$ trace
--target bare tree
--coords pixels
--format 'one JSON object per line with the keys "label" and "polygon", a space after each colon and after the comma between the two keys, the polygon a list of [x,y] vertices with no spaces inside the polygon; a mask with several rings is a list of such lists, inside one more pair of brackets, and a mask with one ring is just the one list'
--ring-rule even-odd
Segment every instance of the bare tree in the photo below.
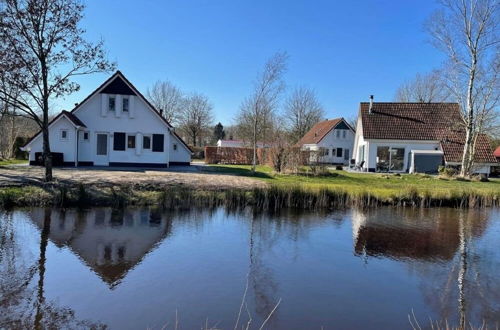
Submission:
{"label": "bare tree", "polygon": [[250,96],[243,101],[237,118],[238,126],[241,131],[242,135],[250,136],[251,144],[253,148],[253,154],[252,171],[255,172],[257,160],[257,142],[260,137],[265,143],[265,135],[271,123],[278,105],[279,98],[285,86],[282,77],[286,70],[287,54],[283,53],[277,53],[266,62],[263,72],[257,78],[254,83],[254,90]]}
{"label": "bare tree", "polygon": [[461,173],[463,177],[471,174],[474,163],[475,146],[478,135],[484,132],[486,127],[492,118],[499,118],[496,114],[499,97],[500,46],[499,31],[499,17],[500,3],[496,0],[441,0],[442,8],[433,14],[427,25],[428,30],[432,37],[434,44],[446,54],[448,58],[445,74],[448,86],[453,95],[461,105],[465,137]]}
{"label": "bare tree", "polygon": [[427,74],[418,74],[411,80],[405,82],[400,86],[396,92],[395,99],[396,102],[417,102],[422,103],[441,102],[445,102],[450,99],[450,93],[446,86],[441,74],[438,70],[435,70]]}
{"label": "bare tree", "polygon": [[184,96],[180,89],[173,84],[169,81],[157,81],[147,92],[147,96],[150,102],[158,109],[162,109],[162,116],[170,123],[175,126],[179,121],[179,117],[181,113],[184,100]]}
{"label": "bare tree", "polygon": [[308,132],[315,124],[323,119],[324,115],[323,108],[317,99],[313,90],[304,87],[300,87],[295,89],[286,101],[284,117],[288,125],[292,142],[296,142]]}
{"label": "bare tree", "polygon": [[190,139],[193,146],[201,146],[201,139],[204,133],[205,133],[212,127],[212,106],[207,97],[201,94],[195,93],[186,98],[184,103],[182,115],[180,122],[180,127]]}
{"label": "bare tree", "polygon": [[43,152],[45,167],[45,181],[52,181],[52,159],[50,148],[48,125],[49,121],[49,101],[70,94],[79,89],[79,85],[72,81],[72,77],[111,70],[115,67],[106,58],[102,40],[94,44],[86,41],[83,37],[85,31],[78,26],[83,16],[84,5],[78,0],[4,0],[0,5],[0,76],[20,94],[16,97],[12,97],[9,90],[0,88],[0,98],[21,112],[23,116],[33,119],[41,129],[43,138]]}

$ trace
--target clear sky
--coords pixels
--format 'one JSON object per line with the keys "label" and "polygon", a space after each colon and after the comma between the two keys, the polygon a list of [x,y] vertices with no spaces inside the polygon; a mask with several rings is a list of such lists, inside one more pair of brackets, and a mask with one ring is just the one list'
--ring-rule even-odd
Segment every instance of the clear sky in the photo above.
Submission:
{"label": "clear sky", "polygon": [[[83,25],[90,40],[104,39],[110,59],[117,62],[119,68],[143,94],[155,81],[168,79],[186,92],[196,91],[208,95],[214,107],[215,120],[227,125],[232,123],[241,102],[252,91],[252,82],[268,58],[278,51],[287,51],[290,57],[285,79],[289,89],[301,84],[314,89],[329,118],[342,116],[349,117],[356,115],[359,102],[368,100],[370,94],[375,94],[375,101],[392,101],[397,87],[404,81],[411,78],[418,72],[427,72],[440,65],[444,57],[430,43],[423,24],[437,5],[434,0],[350,0],[344,1],[240,0],[174,1],[88,0]],[[110,75],[97,74],[75,80],[81,84],[81,90],[56,103],[57,108],[71,109],[73,104],[82,100]]]}

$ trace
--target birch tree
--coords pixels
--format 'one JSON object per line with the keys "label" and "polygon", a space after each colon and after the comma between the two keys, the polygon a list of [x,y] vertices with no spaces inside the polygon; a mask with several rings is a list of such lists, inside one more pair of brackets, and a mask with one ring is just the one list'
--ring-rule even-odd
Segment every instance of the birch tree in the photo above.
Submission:
{"label": "birch tree", "polygon": [[0,98],[25,116],[34,120],[41,129],[43,141],[43,156],[45,167],[45,181],[52,181],[52,160],[49,137],[49,101],[66,96],[78,90],[80,86],[71,79],[77,76],[112,70],[115,66],[107,60],[102,41],[93,44],[84,39],[84,31],[79,25],[83,16],[84,6],[79,0],[3,0],[0,4],[0,73],[2,80],[19,93],[16,97],[11,96],[10,91],[0,87]]}
{"label": "birch tree", "polygon": [[260,138],[265,142],[265,135],[269,128],[272,124],[272,120],[278,106],[279,99],[284,89],[285,85],[282,79],[285,72],[288,56],[285,52],[280,52],[271,57],[264,66],[264,69],[254,82],[254,89],[251,95],[245,99],[241,105],[237,120],[239,129],[242,135],[250,136],[250,140],[253,150],[252,171],[255,172],[257,161],[257,143]]}
{"label": "birch tree", "polygon": [[293,91],[286,101],[285,106],[284,118],[289,128],[291,138],[294,143],[304,136],[313,126],[324,118],[324,111],[313,90],[303,87],[299,87]]}
{"label": "birch tree", "polygon": [[427,28],[436,47],[445,53],[448,59],[445,70],[446,81],[450,91],[461,106],[465,137],[461,170],[461,176],[469,176],[473,169],[474,162],[475,146],[478,135],[484,132],[493,119],[498,118],[497,109],[499,98],[500,43],[499,34],[499,26],[500,4],[498,0],[440,0],[442,8],[435,12],[427,24]]}

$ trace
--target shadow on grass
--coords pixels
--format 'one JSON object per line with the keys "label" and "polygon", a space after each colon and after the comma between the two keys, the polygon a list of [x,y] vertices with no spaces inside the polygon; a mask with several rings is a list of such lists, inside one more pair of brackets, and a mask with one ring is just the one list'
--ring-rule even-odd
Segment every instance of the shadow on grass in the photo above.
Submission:
{"label": "shadow on grass", "polygon": [[220,174],[235,175],[239,176],[254,177],[268,179],[275,179],[274,177],[266,173],[257,171],[252,173],[251,169],[231,167],[213,165],[211,166],[207,166],[203,168],[203,172],[210,172]]}

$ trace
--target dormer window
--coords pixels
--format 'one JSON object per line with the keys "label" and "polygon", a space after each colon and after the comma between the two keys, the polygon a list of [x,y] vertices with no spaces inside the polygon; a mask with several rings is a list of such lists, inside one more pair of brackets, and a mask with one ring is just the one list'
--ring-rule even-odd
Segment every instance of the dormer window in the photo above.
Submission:
{"label": "dormer window", "polygon": [[129,98],[123,98],[122,106],[122,110],[123,112],[127,112],[128,114],[129,110]]}
{"label": "dormer window", "polygon": [[116,103],[116,97],[112,96],[110,96],[108,100],[108,110],[111,111],[115,111]]}

